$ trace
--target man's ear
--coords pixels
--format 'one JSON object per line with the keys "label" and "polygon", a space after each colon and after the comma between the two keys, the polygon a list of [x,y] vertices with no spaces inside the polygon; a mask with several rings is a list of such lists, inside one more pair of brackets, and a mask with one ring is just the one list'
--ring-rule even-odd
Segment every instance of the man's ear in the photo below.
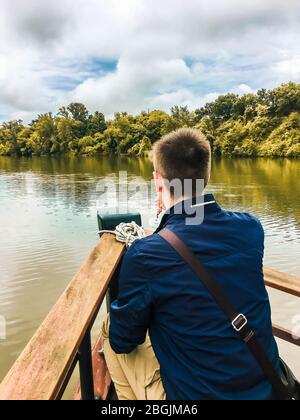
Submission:
{"label": "man's ear", "polygon": [[153,175],[154,175],[155,184],[156,188],[156,192],[158,193],[162,193],[163,189],[163,178],[159,172],[155,171]]}

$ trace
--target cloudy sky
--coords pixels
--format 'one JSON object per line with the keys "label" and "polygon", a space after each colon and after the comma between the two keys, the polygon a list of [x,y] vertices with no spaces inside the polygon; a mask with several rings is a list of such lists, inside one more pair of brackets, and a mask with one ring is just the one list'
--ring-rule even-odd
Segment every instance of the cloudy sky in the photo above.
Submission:
{"label": "cloudy sky", "polygon": [[263,87],[269,88],[290,80],[300,82],[300,0],[294,0],[161,0],[0,0],[0,120],[23,118],[26,122],[41,112],[56,111],[59,106],[74,101],[84,102],[91,111],[99,110],[110,116],[117,111],[127,111],[135,113],[145,110],[158,108],[168,110],[173,104],[186,105],[193,109],[225,92],[249,93]]}

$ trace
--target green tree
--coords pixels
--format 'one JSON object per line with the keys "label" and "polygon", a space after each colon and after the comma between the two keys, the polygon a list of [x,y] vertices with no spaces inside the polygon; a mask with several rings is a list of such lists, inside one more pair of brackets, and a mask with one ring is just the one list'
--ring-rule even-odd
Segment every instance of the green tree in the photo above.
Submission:
{"label": "green tree", "polygon": [[57,135],[55,121],[51,113],[39,115],[37,119],[32,126],[32,133],[27,143],[29,147],[33,154],[42,155],[51,154],[57,152],[56,147],[57,140],[56,133]]}
{"label": "green tree", "polygon": [[6,155],[19,155],[20,153],[18,142],[18,136],[20,132],[24,129],[24,126],[22,120],[12,120],[14,121],[4,122],[2,125],[0,131],[0,140],[1,148],[0,153]]}
{"label": "green tree", "polygon": [[242,144],[243,140],[247,137],[248,133],[247,129],[244,125],[242,119],[237,120],[233,119],[228,120],[228,121],[218,128],[216,138],[215,145],[217,149],[221,151],[222,154],[228,156],[236,154],[237,147],[238,147]]}
{"label": "green tree", "polygon": [[270,108],[271,110],[271,115],[278,116],[287,116],[293,112],[300,112],[300,85],[295,83],[290,82],[290,83],[282,85],[269,92],[269,96],[271,104]]}
{"label": "green tree", "polygon": [[190,113],[187,106],[183,107],[175,106],[171,108],[171,116],[174,122],[174,129],[177,128],[186,128],[191,127],[194,125],[195,115],[192,113]]}
{"label": "green tree", "polygon": [[69,151],[73,152],[77,152],[78,148],[78,139],[82,138],[82,122],[68,118],[57,117],[56,120],[57,134],[58,146],[60,153],[65,153]]}
{"label": "green tree", "polygon": [[215,144],[216,136],[217,134],[212,121],[208,116],[204,116],[200,121],[195,127],[197,129],[202,132],[210,143],[214,152],[218,154],[220,154],[220,149],[217,149]]}
{"label": "green tree", "polygon": [[30,156],[32,153],[32,149],[31,149],[29,141],[34,131],[32,127],[25,127],[18,133],[17,142],[19,153],[23,156]]}
{"label": "green tree", "polygon": [[135,144],[132,148],[128,150],[128,154],[132,156],[143,156],[147,154],[152,148],[152,144],[151,140],[147,137],[145,136],[139,143]]}
{"label": "green tree", "polygon": [[92,136],[96,134],[97,133],[103,133],[107,128],[107,126],[104,114],[101,113],[97,111],[96,110],[95,114],[91,115],[88,117],[87,128],[87,134]]}
{"label": "green tree", "polygon": [[123,139],[124,141],[124,134],[120,128],[117,128],[113,126],[109,126],[105,132],[103,134],[103,151],[105,154],[116,153],[117,153],[119,144]]}
{"label": "green tree", "polygon": [[73,120],[77,122],[76,126],[77,134],[76,132],[76,137],[82,137],[86,135],[87,133],[88,121],[89,117],[89,113],[85,105],[80,103],[72,103],[67,106],[68,107],[63,107],[59,109],[58,116],[68,120]]}
{"label": "green tree", "polygon": [[90,115],[85,105],[80,103],[72,103],[60,109],[54,118],[51,113],[40,115],[26,127],[21,121],[11,121],[3,123],[0,127],[0,155],[28,156],[35,154],[72,153],[76,154],[91,155],[114,153],[115,154],[142,155],[148,152],[156,141],[173,130],[183,127],[195,127],[203,132],[211,144],[215,154],[234,156],[276,156],[299,157],[300,109],[300,84],[290,82],[271,90],[261,89],[256,94],[238,95],[230,93],[220,97],[191,113],[187,107],[173,106],[170,114],[159,110],[141,113],[135,116],[125,112],[116,114],[111,120],[107,121],[102,113],[98,112]]}
{"label": "green tree", "polygon": [[274,130],[272,132],[265,142],[262,145],[260,149],[260,155],[265,156],[282,157],[287,156],[291,157],[295,157],[297,150],[299,150],[300,140],[300,113],[292,113],[292,114],[284,118],[281,124]]}
{"label": "green tree", "polygon": [[159,140],[163,135],[167,134],[176,128],[176,125],[172,117],[165,112],[157,110],[147,113],[143,113],[140,117],[140,123],[144,126],[146,131],[146,136],[151,140],[152,144]]}
{"label": "green tree", "polygon": [[103,142],[104,138],[103,134],[98,133],[93,136],[86,136],[78,140],[78,153],[82,155],[87,155],[91,156],[99,154],[104,151],[103,146]]}
{"label": "green tree", "polygon": [[59,115],[65,118],[70,118],[78,121],[85,122],[88,120],[89,113],[85,105],[80,103],[72,103],[67,106],[68,107],[63,107],[59,109],[58,115]]}
{"label": "green tree", "polygon": [[216,126],[228,120],[236,115],[237,104],[239,100],[239,96],[235,94],[231,94],[223,95],[219,96],[215,101],[207,104],[202,108],[195,111],[196,119],[201,119],[206,116],[212,119],[212,120]]}

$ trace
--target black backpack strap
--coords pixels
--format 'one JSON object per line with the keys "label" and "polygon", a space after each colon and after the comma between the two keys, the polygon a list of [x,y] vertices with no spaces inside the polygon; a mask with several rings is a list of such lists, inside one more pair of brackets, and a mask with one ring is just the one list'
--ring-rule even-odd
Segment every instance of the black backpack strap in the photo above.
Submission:
{"label": "black backpack strap", "polygon": [[213,277],[206,269],[188,246],[174,233],[168,229],[164,229],[158,233],[183,259],[199,278],[230,322],[233,329],[247,345],[250,351],[258,363],[270,383],[272,384],[275,395],[280,400],[284,400],[289,399],[289,394],[287,384],[285,385],[282,378],[273,365],[259,342],[253,329],[251,328],[245,315],[236,310]]}

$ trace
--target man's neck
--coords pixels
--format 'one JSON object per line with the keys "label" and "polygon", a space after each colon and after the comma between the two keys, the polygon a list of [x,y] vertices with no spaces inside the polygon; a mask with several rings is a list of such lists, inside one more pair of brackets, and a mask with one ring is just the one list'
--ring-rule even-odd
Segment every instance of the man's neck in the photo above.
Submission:
{"label": "man's neck", "polygon": [[[175,198],[171,196],[168,195],[165,201],[165,207],[167,211],[169,210],[178,204],[183,202],[187,200],[191,200],[194,198],[190,196],[182,196]],[[204,195],[204,194],[205,193],[201,194]]]}

